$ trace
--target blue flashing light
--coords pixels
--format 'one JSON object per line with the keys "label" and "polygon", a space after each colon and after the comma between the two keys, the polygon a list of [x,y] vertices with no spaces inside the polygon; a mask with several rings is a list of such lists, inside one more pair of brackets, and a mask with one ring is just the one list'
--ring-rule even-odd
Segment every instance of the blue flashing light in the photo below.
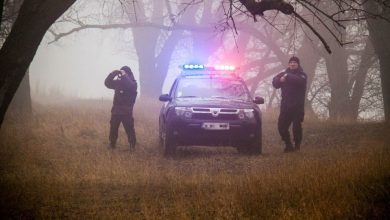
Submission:
{"label": "blue flashing light", "polygon": [[204,65],[200,64],[185,64],[183,67],[184,70],[202,70],[206,67]]}

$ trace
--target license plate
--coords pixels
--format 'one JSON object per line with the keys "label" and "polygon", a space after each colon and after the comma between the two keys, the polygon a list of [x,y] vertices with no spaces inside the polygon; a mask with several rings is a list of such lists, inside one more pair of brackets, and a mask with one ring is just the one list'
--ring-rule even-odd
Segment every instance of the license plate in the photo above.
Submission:
{"label": "license plate", "polygon": [[229,130],[229,123],[203,123],[202,126],[203,129],[210,130]]}

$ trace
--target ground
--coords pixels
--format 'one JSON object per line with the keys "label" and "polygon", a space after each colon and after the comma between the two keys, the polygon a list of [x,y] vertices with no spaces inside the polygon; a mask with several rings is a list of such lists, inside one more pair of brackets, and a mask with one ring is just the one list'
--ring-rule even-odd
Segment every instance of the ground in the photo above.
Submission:
{"label": "ground", "polygon": [[110,103],[106,101],[91,101],[86,100],[61,105],[49,105],[35,104],[33,116],[28,120],[9,112],[0,132],[0,215],[9,218],[67,218],[172,219],[305,219],[390,218],[390,154],[389,127],[382,123],[336,123],[306,119],[304,125],[304,140],[301,152],[283,153],[282,143],[277,133],[275,114],[265,112],[263,130],[263,155],[251,156],[239,154],[234,148],[180,147],[177,156],[168,158],[163,156],[163,150],[158,148],[158,105],[153,102],[137,102],[135,114],[138,143],[135,153],[128,150],[124,131],[121,127],[118,149],[112,151],[107,148]]}

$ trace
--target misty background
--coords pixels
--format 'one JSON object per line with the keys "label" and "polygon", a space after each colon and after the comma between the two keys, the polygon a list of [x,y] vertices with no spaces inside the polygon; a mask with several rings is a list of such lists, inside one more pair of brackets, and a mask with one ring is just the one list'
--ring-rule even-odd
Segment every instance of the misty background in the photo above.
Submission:
{"label": "misty background", "polygon": [[[8,219],[248,219],[390,219],[390,95],[390,7],[389,0],[331,0],[325,1],[303,0],[65,0],[58,1],[38,0],[0,0],[2,8],[0,27],[0,112],[0,169],[0,216]],[[264,97],[261,132],[262,156],[245,155],[234,148],[249,144],[244,142],[232,147],[179,146],[174,157],[163,157],[163,138],[158,121],[159,95],[167,91],[180,70],[177,66],[189,63],[232,64],[239,67],[238,73],[245,81],[252,95]],[[300,152],[285,154],[279,133],[277,119],[280,107],[280,92],[271,86],[271,78],[285,69],[289,58],[294,55],[298,56],[308,77],[305,107],[304,136]],[[111,101],[114,91],[106,88],[103,82],[108,73],[124,65],[130,65],[137,77],[139,95],[135,104],[134,113],[137,142],[136,150],[130,150],[124,129],[119,130],[118,149],[108,151]]]}
{"label": "misty background", "polygon": [[[235,12],[234,21],[227,17],[227,3],[216,1],[204,1],[189,4],[185,1],[143,1],[131,2],[95,0],[91,1],[79,0],[55,22],[45,36],[29,68],[30,85],[32,99],[38,102],[57,101],[71,99],[112,99],[113,92],[105,87],[103,83],[108,73],[125,65],[131,66],[138,83],[139,101],[147,97],[157,101],[160,93],[167,93],[174,79],[180,72],[179,66],[188,63],[221,64],[232,64],[238,67],[238,73],[246,82],[253,96],[263,96],[267,102],[261,106],[264,111],[276,111],[280,103],[280,91],[274,90],[270,82],[272,77],[286,68],[288,59],[292,56],[298,56],[305,71],[309,76],[306,105],[306,113],[317,118],[340,120],[384,120],[384,113],[379,61],[371,42],[368,22],[344,22],[345,29],[336,28],[329,30],[334,22],[325,19],[319,23],[320,15],[313,18],[304,6],[295,5],[295,10],[302,15],[309,15],[306,19],[312,18],[313,27],[324,37],[332,50],[332,54],[327,53],[321,41],[306,27],[295,18],[273,11],[266,12],[259,22],[253,22],[253,18],[247,14]],[[324,11],[331,14],[336,8],[332,2],[323,2]],[[341,37],[335,40],[336,35]]]}
{"label": "misty background", "polygon": [[[112,98],[113,91],[108,89],[104,85],[104,80],[108,73],[115,69],[119,69],[122,65],[129,65],[133,70],[137,70],[138,66],[136,57],[132,57],[120,50],[119,46],[113,39],[118,38],[116,31],[102,31],[96,30],[94,31],[84,31],[76,36],[63,39],[60,43],[48,44],[47,40],[42,42],[30,67],[30,80],[33,90],[37,90],[44,93],[56,91],[66,96],[76,98]],[[40,100],[37,93],[32,93],[34,99]],[[134,71],[136,79],[138,79],[138,71]]]}
{"label": "misty background", "polygon": [[[104,30],[94,29],[92,30],[82,30],[72,35],[63,38],[59,41],[53,42],[53,35],[49,32],[45,35],[29,68],[32,100],[42,101],[46,98],[45,94],[56,96],[60,96],[65,99],[71,98],[94,99],[100,98],[111,99],[113,95],[113,91],[108,89],[104,86],[104,80],[109,73],[114,70],[126,65],[131,67],[137,80],[139,79],[138,68],[138,60],[131,48],[124,44],[123,40],[132,38],[130,31],[116,30]],[[61,21],[62,19],[66,20],[69,13],[72,13],[73,10],[77,10],[77,15],[83,14],[87,17],[93,17],[95,13],[100,13],[99,8],[103,1],[79,1],[70,9],[63,16],[52,29],[65,30],[75,27],[70,21]]]}

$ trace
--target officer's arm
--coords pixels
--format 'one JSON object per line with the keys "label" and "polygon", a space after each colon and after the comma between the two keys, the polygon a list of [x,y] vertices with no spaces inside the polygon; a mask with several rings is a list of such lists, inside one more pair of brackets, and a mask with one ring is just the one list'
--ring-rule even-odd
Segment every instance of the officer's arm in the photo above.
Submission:
{"label": "officer's arm", "polygon": [[114,81],[115,76],[119,75],[118,74],[118,70],[117,72],[116,70],[112,72],[106,77],[108,78],[106,78],[104,83],[107,88],[112,89],[117,89],[119,86],[119,82],[115,80]]}
{"label": "officer's arm", "polygon": [[299,86],[305,86],[306,84],[307,78],[306,74],[303,73],[298,75],[297,74],[293,74],[289,73],[291,74],[287,74],[286,78],[286,82]]}
{"label": "officer's arm", "polygon": [[282,84],[282,81],[281,83],[280,79],[285,73],[283,72],[281,73],[280,73],[273,78],[272,83],[273,87],[277,89],[281,88]]}

